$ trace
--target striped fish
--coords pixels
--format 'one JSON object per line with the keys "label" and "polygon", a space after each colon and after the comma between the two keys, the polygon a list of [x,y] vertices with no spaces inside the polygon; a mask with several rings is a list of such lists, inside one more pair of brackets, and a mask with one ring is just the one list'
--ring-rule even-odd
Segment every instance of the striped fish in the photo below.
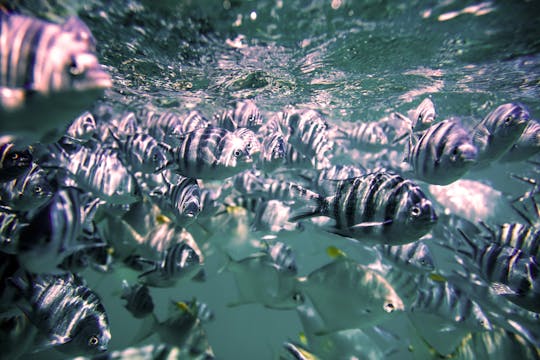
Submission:
{"label": "striped fish", "polygon": [[285,141],[281,132],[273,132],[268,135],[264,136],[261,145],[261,153],[256,167],[261,170],[267,172],[271,172],[275,170],[279,167],[284,164],[285,158],[286,156]]}
{"label": "striped fish", "polygon": [[[37,140],[53,141],[59,138],[64,128],[107,89],[112,85],[110,76],[101,68],[95,53],[95,40],[86,25],[79,18],[71,17],[62,26],[26,16],[1,12],[0,17],[0,127],[6,134],[22,135],[23,141],[30,143]],[[34,114],[46,114],[44,119]],[[59,137],[50,137],[56,132]]]}
{"label": "striped fish", "polygon": [[47,175],[43,169],[35,163],[33,163],[27,171],[11,182],[0,183],[0,203],[7,206],[15,211],[23,211],[35,210],[39,208],[49,201],[53,195],[53,189],[47,178]]}
{"label": "striped fish", "polygon": [[478,150],[478,160],[479,164],[488,164],[502,156],[519,138],[525,129],[531,115],[523,105],[516,103],[507,103],[497,107],[475,126],[473,130],[473,141]]}
{"label": "striped fish", "polygon": [[165,215],[171,217],[177,225],[185,227],[192,223],[197,217],[202,207],[200,189],[197,180],[185,177],[181,177],[174,185],[165,179],[165,185],[154,189],[150,193],[150,198],[160,209]]}
{"label": "striped fish", "polygon": [[194,110],[183,117],[179,114],[174,112],[156,112],[147,108],[143,108],[138,111],[137,115],[140,125],[148,131],[149,135],[153,136],[158,141],[163,142],[172,146],[176,146],[180,145],[179,138],[182,134],[190,133],[190,132],[207,127],[209,123],[200,111]]}
{"label": "striped fish", "polygon": [[292,248],[286,244],[278,241],[271,244],[266,244],[266,251],[270,257],[275,264],[281,268],[289,272],[293,275],[296,275],[298,271],[295,257]]}
{"label": "striped fish", "polygon": [[97,246],[93,243],[87,244],[81,241],[81,236],[85,225],[91,221],[97,205],[97,199],[89,200],[86,194],[82,193],[80,189],[74,188],[64,188],[56,193],[46,206],[42,207],[31,219],[28,226],[22,229],[19,238],[18,258],[22,265],[29,271],[33,273],[59,273],[58,265],[68,256],[81,249]]}
{"label": "striped fish", "polygon": [[469,330],[476,331],[488,331],[492,330],[491,323],[479,305],[479,304],[469,298],[468,294],[461,291],[448,282],[431,282],[430,286],[424,287],[417,290],[418,294],[416,300],[411,306],[409,311],[414,317],[414,313],[421,312],[438,315],[447,320],[449,320]]}
{"label": "striped fish", "polygon": [[379,171],[359,177],[341,181],[334,194],[324,199],[312,210],[309,205],[306,211],[292,217],[290,221],[296,221],[302,218],[321,215],[330,217],[336,221],[335,227],[324,228],[326,230],[344,236],[362,240],[370,240],[389,245],[400,245],[415,241],[430,231],[436,222],[437,218],[432,204],[417,185],[392,172]]}
{"label": "striped fish", "polygon": [[120,151],[119,154],[125,165],[133,172],[154,173],[164,168],[172,159],[172,149],[166,144],[156,141],[151,135],[140,133],[123,137],[117,137],[111,134],[115,139]]}
{"label": "striped fish", "polygon": [[334,166],[321,170],[316,178],[311,181],[311,187],[324,196],[328,196],[335,193],[336,189],[340,182],[334,180],[344,180],[361,176],[366,174],[367,170],[351,165],[334,165]]}
{"label": "striped fish", "polygon": [[22,228],[27,225],[24,221],[20,221],[22,220],[16,213],[0,210],[0,251],[11,254],[16,254],[18,245],[19,234]]}
{"label": "striped fish", "polygon": [[153,268],[139,275],[138,278],[142,283],[152,287],[173,287],[180,279],[191,278],[195,276],[201,270],[202,262],[196,251],[184,242],[180,242],[173,245],[165,250],[160,261],[153,261]]}
{"label": "striped fish", "polygon": [[389,140],[382,126],[377,122],[355,122],[353,123],[347,124],[347,127],[338,129],[338,135],[337,139],[341,139],[345,140],[355,149],[372,152],[377,152],[386,147],[389,146]]}
{"label": "striped fish", "polygon": [[69,355],[97,355],[106,351],[111,337],[107,315],[99,297],[83,283],[82,279],[72,274],[67,274],[60,276],[50,275],[30,276],[26,278],[18,277],[11,278],[11,283],[23,296],[25,303],[20,304],[21,309],[53,348]]}
{"label": "striped fish", "polygon": [[215,117],[214,125],[232,131],[242,127],[256,131],[263,125],[263,118],[256,104],[251,100],[244,100],[236,103],[234,110],[228,110],[224,111],[219,115]]}
{"label": "striped fish", "polygon": [[69,126],[66,131],[65,137],[66,137],[71,141],[82,144],[86,142],[92,138],[97,131],[97,125],[94,117],[91,112],[86,111],[76,118]]}
{"label": "striped fish", "polygon": [[495,229],[482,222],[481,223],[487,231],[489,235],[485,238],[489,241],[500,245],[513,247],[522,251],[526,254],[538,258],[540,257],[540,229],[534,226],[527,224],[527,225],[519,223],[505,223],[495,227]]}
{"label": "striped fish", "polygon": [[504,153],[500,159],[503,162],[512,162],[523,161],[531,157],[540,152],[540,121],[531,119],[528,123],[521,135],[513,145]]}
{"label": "striped fish", "polygon": [[435,267],[432,254],[428,246],[422,241],[415,241],[415,242],[398,246],[381,245],[382,253],[385,258],[389,260],[397,267],[402,270],[414,273],[428,273],[434,271]]}
{"label": "striped fish", "polygon": [[472,266],[472,269],[477,269],[485,280],[491,283],[492,288],[496,290],[500,295],[520,306],[526,309],[537,313],[540,312],[540,276],[540,266],[535,256],[531,256],[518,249],[508,246],[493,243],[477,244],[463,232],[458,229],[469,248],[468,250],[462,247],[456,249],[458,253],[467,256],[473,263],[469,265],[466,261],[465,266]]}
{"label": "striped fish", "polygon": [[122,290],[121,299],[126,300],[125,308],[137,319],[143,318],[149,315],[153,312],[154,308],[154,304],[148,288],[146,285],[138,284],[134,284],[130,286],[126,280],[122,280]]}
{"label": "striped fish", "polygon": [[472,141],[469,134],[457,121],[449,120],[445,120],[432,126],[426,130],[414,146],[410,145],[406,161],[410,167],[415,178],[432,184],[443,185],[449,184],[463,176],[475,163],[477,159],[477,150]]}
{"label": "striped fish", "polygon": [[258,139],[256,134],[250,129],[245,127],[240,127],[233,131],[234,134],[238,136],[245,141],[247,151],[249,156],[253,158],[254,161],[257,161],[261,151],[261,144]]}
{"label": "striped fish", "polygon": [[196,130],[180,136],[180,145],[173,149],[174,159],[171,165],[175,172],[184,176],[198,179],[209,180],[215,180],[224,179],[242,171],[252,166],[253,160],[249,154],[246,141],[236,134],[225,129],[209,126],[209,127]]}
{"label": "striped fish", "polygon": [[0,182],[8,182],[13,180],[25,173],[30,167],[32,163],[33,157],[28,149],[21,150],[16,148],[13,143],[4,143],[0,145]]}
{"label": "striped fish", "polygon": [[435,121],[437,116],[434,104],[430,98],[426,98],[421,102],[417,108],[408,112],[408,117],[411,121],[413,131],[423,131],[432,126]]}
{"label": "striped fish", "polygon": [[333,147],[333,142],[331,141],[327,123],[316,110],[297,110],[287,114],[286,121],[288,125],[288,142],[298,151],[305,156],[311,158],[315,157],[320,158],[328,157]]}

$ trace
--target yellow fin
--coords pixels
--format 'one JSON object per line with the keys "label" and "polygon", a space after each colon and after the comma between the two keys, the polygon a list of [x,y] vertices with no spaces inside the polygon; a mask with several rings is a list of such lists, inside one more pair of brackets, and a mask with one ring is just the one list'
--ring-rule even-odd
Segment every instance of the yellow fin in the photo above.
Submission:
{"label": "yellow fin", "polygon": [[327,255],[333,259],[338,258],[342,258],[346,257],[346,253],[334,246],[328,246],[326,250]]}
{"label": "yellow fin", "polygon": [[439,274],[435,273],[430,273],[428,277],[432,280],[438,282],[445,282],[448,280],[445,277]]}
{"label": "yellow fin", "polygon": [[306,346],[308,345],[308,341],[306,336],[304,332],[299,332],[299,339],[302,345]]}
{"label": "yellow fin", "polygon": [[156,219],[155,219],[158,224],[166,224],[171,222],[171,219],[166,216],[162,214],[160,214],[156,216]]}
{"label": "yellow fin", "polygon": [[230,205],[226,207],[226,209],[228,214],[240,214],[245,213],[245,209],[243,207],[234,205]]}

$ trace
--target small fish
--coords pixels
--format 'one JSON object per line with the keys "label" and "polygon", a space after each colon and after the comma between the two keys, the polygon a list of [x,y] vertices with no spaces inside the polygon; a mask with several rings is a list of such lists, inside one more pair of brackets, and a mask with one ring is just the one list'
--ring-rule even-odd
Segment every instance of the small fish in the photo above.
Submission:
{"label": "small fish", "polygon": [[17,149],[13,143],[4,143],[0,145],[0,182],[8,182],[14,180],[26,172],[32,164],[33,157],[28,148],[23,150]]}
{"label": "small fish", "polygon": [[226,110],[220,115],[215,117],[215,125],[226,129],[232,131],[236,130],[238,128],[247,128],[256,131],[263,125],[263,118],[256,104],[251,100],[244,100],[236,103],[234,110]]}
{"label": "small fish", "polygon": [[514,162],[523,161],[532,157],[540,152],[540,121],[531,119],[528,123],[520,137],[516,141],[502,156],[500,159],[501,162]]}
{"label": "small fish", "polygon": [[320,358],[315,355],[302,347],[301,345],[290,342],[285,342],[283,345],[290,355],[292,355],[294,360],[319,360]]}
{"label": "small fish", "polygon": [[472,331],[490,331],[492,328],[490,321],[482,310],[479,304],[469,298],[469,296],[448,282],[431,282],[429,286],[424,285],[424,287],[418,289],[418,294],[416,300],[410,307],[409,311],[414,317],[414,313],[421,312],[438,315],[453,322],[458,325]]}
{"label": "small fish", "polygon": [[[89,106],[112,84],[110,75],[101,68],[95,52],[95,40],[87,26],[79,18],[71,17],[64,24],[59,25],[26,16],[1,12],[0,17],[0,25],[2,29],[0,36],[0,114],[0,127],[3,133],[15,136],[23,143],[32,143],[36,141],[56,141],[61,135],[59,131]],[[37,113],[45,116],[35,117]]]}
{"label": "small fish", "polygon": [[417,108],[408,112],[408,117],[411,121],[413,131],[423,131],[432,126],[436,119],[437,115],[434,104],[430,98],[425,98],[419,105]]}
{"label": "small fish", "polygon": [[112,135],[115,139],[120,151],[119,153],[120,157],[124,162],[124,165],[128,166],[131,172],[154,173],[159,171],[165,167],[167,163],[172,160],[172,149],[166,144],[157,141],[150,135],[142,133],[138,133],[122,137],[116,137],[116,135]]}
{"label": "small fish", "polygon": [[77,188],[64,188],[54,194],[51,200],[32,217],[28,225],[22,229],[19,236],[18,257],[22,265],[29,271],[36,273],[59,273],[58,266],[65,258],[79,250],[96,246],[94,243],[86,244],[81,238],[85,224],[91,221],[98,203],[96,199],[91,200]]}
{"label": "small fish", "polygon": [[253,160],[247,147],[247,142],[236,134],[225,129],[209,126],[180,136],[180,145],[173,149],[174,159],[170,165],[176,173],[191,178],[207,180],[218,180],[227,178],[248,168],[253,164]]}
{"label": "small fish", "polygon": [[426,130],[414,146],[410,143],[408,153],[405,161],[411,168],[412,173],[415,178],[432,184],[445,185],[449,184],[460,178],[474,165],[477,159],[477,150],[469,134],[457,121],[449,120],[445,120],[432,126]]}
{"label": "small fish", "polygon": [[479,165],[486,165],[499,158],[517,141],[524,131],[530,117],[529,113],[522,104],[514,103],[507,103],[497,107],[475,126],[473,130],[473,141],[478,150],[478,160]]}
{"label": "small fish", "polygon": [[506,223],[496,226],[495,229],[481,221],[481,225],[489,232],[486,240],[500,245],[509,246],[521,250],[526,254],[538,258],[540,257],[540,229],[532,225],[528,224],[527,225],[519,223]]}
{"label": "small fish", "polygon": [[352,123],[347,123],[347,127],[338,129],[339,136],[336,138],[346,140],[351,147],[362,151],[377,152],[386,147],[389,146],[390,142],[382,126],[377,122],[356,122]]}
{"label": "small fish", "polygon": [[237,261],[228,256],[227,264],[223,268],[233,273],[236,282],[239,295],[238,300],[228,305],[235,306],[252,303],[259,303],[268,308],[277,309],[291,309],[297,306],[303,302],[303,297],[298,292],[296,288],[296,274],[292,272],[287,268],[278,265],[268,252],[256,253]]}
{"label": "small fish", "polygon": [[85,285],[79,277],[71,274],[60,276],[49,275],[29,276],[25,277],[19,276],[10,278],[10,284],[20,292],[24,299],[18,305],[29,319],[47,339],[47,345],[67,354],[76,355],[86,354],[93,355],[101,354],[106,351],[111,337],[107,315],[99,297]]}
{"label": "small fish", "polygon": [[275,264],[284,270],[287,271],[293,275],[297,275],[298,270],[295,257],[292,248],[286,244],[278,241],[271,244],[266,243],[266,250],[265,250]]}
{"label": "small fish", "polygon": [[431,230],[438,219],[432,204],[417,185],[392,172],[378,171],[363,176],[340,181],[339,185],[333,195],[316,201],[316,205],[310,204],[296,215],[291,217],[290,221],[296,221],[303,218],[315,216],[328,216],[336,221],[335,227],[325,227],[325,230],[344,236],[363,241],[371,240],[380,243],[390,245],[400,245],[415,241]]}
{"label": "small fish", "polygon": [[314,190],[324,196],[329,196],[334,194],[340,182],[334,180],[344,180],[361,176],[366,174],[367,170],[356,166],[348,165],[335,165],[331,167],[323,169],[318,173],[318,177],[311,180],[311,185]]}
{"label": "small fish", "polygon": [[27,226],[23,219],[20,218],[20,216],[13,212],[0,210],[0,251],[11,254],[16,254],[18,246],[19,233],[23,227]]}
{"label": "small fish", "polygon": [[428,246],[423,241],[419,240],[412,243],[397,246],[381,245],[382,253],[386,259],[390,260],[394,265],[403,270],[415,273],[428,273],[435,270],[434,260],[431,252]]}
{"label": "small fish", "polygon": [[261,170],[267,172],[271,172],[275,170],[284,164],[286,155],[286,150],[285,141],[282,132],[273,132],[268,135],[264,136],[261,146],[261,153],[256,167]]}
{"label": "small fish", "polygon": [[27,171],[11,182],[4,183],[0,183],[0,202],[15,211],[26,211],[38,209],[48,202],[53,195],[53,190],[52,186],[48,180],[45,172],[37,163],[33,163]]}
{"label": "small fish", "polygon": [[302,230],[302,226],[301,223],[295,223],[289,221],[291,211],[290,207],[283,202],[278,200],[266,200],[259,197],[253,210],[253,219],[251,223],[251,230],[258,231],[276,233],[283,231],[287,231]]}
{"label": "small fish", "polygon": [[256,134],[251,129],[244,127],[240,127],[233,131],[234,134],[238,136],[245,141],[245,145],[249,156],[253,158],[253,161],[258,161],[259,156],[261,151],[261,145]]}
{"label": "small fish", "polygon": [[370,327],[389,318],[390,314],[404,310],[404,304],[392,287],[382,276],[348,258],[340,257],[333,261],[313,271],[306,277],[299,280],[300,291],[310,299],[324,323],[324,327],[317,333],[324,334],[347,329]]}
{"label": "small fish", "polygon": [[93,138],[97,131],[97,125],[94,117],[91,112],[86,111],[72,121],[67,129],[64,137],[67,137],[69,140],[79,144],[83,144]]}
{"label": "small fish", "polygon": [[154,265],[151,269],[139,275],[138,278],[142,283],[152,287],[173,287],[178,281],[182,279],[195,277],[201,269],[202,262],[195,250],[185,243],[181,242],[173,245],[164,251],[159,261],[150,261],[140,260]]}
{"label": "small fish", "polygon": [[154,308],[154,304],[148,288],[146,285],[138,284],[134,284],[130,286],[126,280],[122,280],[122,290],[121,299],[126,300],[125,308],[137,319],[143,318],[153,313]]}

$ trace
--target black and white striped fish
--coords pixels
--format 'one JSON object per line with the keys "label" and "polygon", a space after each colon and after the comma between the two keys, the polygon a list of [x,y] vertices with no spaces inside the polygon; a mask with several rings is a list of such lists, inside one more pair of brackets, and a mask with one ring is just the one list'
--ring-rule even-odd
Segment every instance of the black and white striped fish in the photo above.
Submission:
{"label": "black and white striped fish", "polygon": [[154,308],[154,304],[148,288],[146,285],[140,284],[136,284],[130,285],[126,280],[122,280],[122,290],[121,299],[126,300],[125,308],[137,319],[143,318],[149,315],[153,312]]}
{"label": "black and white striped fish", "polygon": [[86,111],[76,118],[69,126],[66,131],[65,137],[66,137],[71,141],[82,144],[88,141],[96,134],[97,130],[97,125],[94,117],[91,112]]}
{"label": "black and white striped fish", "polygon": [[6,211],[0,210],[0,251],[11,254],[16,254],[18,245],[19,234],[22,228],[27,225],[20,217],[17,213]]}
{"label": "black and white striped fish", "polygon": [[149,194],[150,198],[160,209],[165,215],[174,219],[175,223],[180,226],[185,227],[192,223],[197,217],[202,207],[200,189],[197,180],[185,177],[180,177],[176,183],[170,183],[164,176],[165,184],[152,190]]}
{"label": "black and white striped fish", "polygon": [[173,245],[168,248],[163,252],[161,260],[157,261],[152,261],[153,268],[139,275],[139,281],[151,287],[173,287],[180,279],[193,278],[201,270],[202,260],[194,249],[184,242],[180,242]]}
{"label": "black and white striped fish", "polygon": [[242,171],[252,166],[253,160],[248,149],[246,140],[236,134],[225,129],[209,126],[180,136],[180,145],[173,149],[174,159],[170,166],[177,173],[184,176],[198,179],[209,180],[215,180],[224,179]]}
{"label": "black and white striped fish", "polygon": [[147,129],[148,133],[158,141],[163,142],[171,146],[176,146],[180,145],[179,136],[208,126],[209,122],[200,111],[194,110],[183,116],[177,113],[168,111],[162,112],[158,112],[145,108],[139,110],[137,115],[141,127]]}
{"label": "black and white striped fish", "polygon": [[413,131],[422,131],[432,126],[436,119],[437,115],[434,104],[430,98],[425,98],[418,106],[417,108],[412,110],[408,111],[408,117],[411,121]]}
{"label": "black and white striped fish", "polygon": [[[101,68],[95,53],[95,40],[87,26],[79,19],[75,17],[69,18],[62,26],[26,16],[1,12],[0,17],[0,125],[3,133],[21,137],[22,142],[31,143],[37,140],[46,141],[54,141],[61,136],[60,132],[108,88],[112,85],[110,76]],[[45,116],[35,117],[37,113]]]}
{"label": "black and white striped fish", "polygon": [[333,195],[325,198],[313,209],[311,205],[307,206],[308,210],[292,217],[291,221],[313,216],[328,216],[335,220],[335,226],[324,229],[337,234],[361,240],[373,240],[378,243],[390,245],[400,245],[415,241],[430,231],[437,219],[432,203],[424,194],[418,185],[392,172],[378,171],[359,177],[340,181],[339,185]]}
{"label": "black and white striped fish", "polygon": [[106,351],[111,337],[107,315],[99,297],[83,283],[82,279],[72,274],[67,274],[60,276],[49,275],[29,276],[18,276],[10,278],[10,284],[18,290],[24,299],[18,305],[38,330],[47,340],[47,344],[57,350],[72,355],[79,355],[83,354],[94,355],[100,354]]}
{"label": "black and white striped fish", "polygon": [[286,150],[285,141],[281,132],[274,132],[264,136],[262,141],[261,148],[261,153],[256,167],[261,170],[265,172],[271,172],[275,170],[279,167],[284,164],[285,159],[286,155]]}
{"label": "black and white striped fish", "polygon": [[236,102],[234,110],[225,110],[219,115],[215,116],[215,125],[226,129],[232,131],[242,127],[252,129],[250,130],[257,131],[263,123],[263,118],[256,104],[251,100],[244,100]]}
{"label": "black and white striped fish", "polygon": [[270,257],[274,264],[287,271],[294,275],[297,275],[298,270],[295,257],[292,248],[286,244],[278,241],[271,244],[267,243],[265,251]]}
{"label": "black and white striped fish", "polygon": [[0,203],[7,206],[15,211],[24,211],[35,210],[39,208],[49,201],[53,195],[53,190],[52,186],[48,180],[45,172],[37,163],[33,163],[24,173],[14,180],[10,182],[0,183]]}
{"label": "black and white striped fish", "polygon": [[432,126],[426,130],[414,146],[410,145],[406,161],[411,168],[412,173],[415,178],[432,184],[443,185],[449,184],[463,176],[475,163],[477,159],[477,150],[468,132],[461,126],[459,122],[452,120],[445,120]]}
{"label": "black and white striped fish", "polygon": [[338,135],[336,139],[343,139],[352,147],[362,151],[376,152],[389,146],[390,142],[382,126],[377,122],[356,122],[352,123],[347,123],[342,125],[338,130]]}
{"label": "black and white striped fish", "polygon": [[405,271],[408,271],[414,273],[428,273],[434,271],[435,268],[433,256],[429,248],[422,240],[411,243],[397,246],[382,245],[382,253],[384,257],[392,262],[397,267]]}
{"label": "black and white striped fish", "polygon": [[339,180],[344,180],[361,176],[367,173],[366,169],[350,165],[334,165],[334,166],[321,170],[318,174],[318,176],[311,179],[311,187],[323,196],[329,196],[335,193],[336,189],[339,184]]}
{"label": "black and white striped fish", "polygon": [[468,249],[463,247],[457,247],[457,252],[466,256],[470,262],[464,262],[466,267],[478,271],[486,281],[490,282],[492,287],[502,296],[520,306],[526,309],[538,313],[540,311],[540,266],[535,256],[529,255],[520,250],[510,246],[500,245],[493,243],[482,243],[478,244],[464,233],[460,231],[462,237],[468,245]]}
{"label": "black and white striped fish", "polygon": [[128,135],[124,137],[117,137],[113,135],[119,148],[119,155],[131,172],[154,173],[164,168],[172,159],[172,150],[170,146],[156,140],[150,135],[143,133],[139,133],[132,135]]}
{"label": "black and white striped fish", "polygon": [[333,147],[333,141],[331,141],[330,134],[328,130],[328,124],[316,110],[296,110],[287,114],[286,121],[288,128],[288,135],[287,142],[291,144],[295,149],[305,156],[311,158],[315,157],[320,158],[328,157]]}
{"label": "black and white striped fish", "polygon": [[56,193],[46,206],[42,207],[31,219],[28,226],[22,229],[19,236],[18,257],[22,266],[32,273],[59,273],[57,266],[67,257],[77,251],[85,248],[97,246],[93,243],[88,244],[82,241],[80,237],[86,224],[91,222],[98,203],[98,199],[89,200],[86,194],[82,193],[80,189],[71,187],[62,189]]}
{"label": "black and white striped fish", "polygon": [[257,135],[251,129],[244,127],[240,127],[233,131],[235,135],[239,136],[239,137],[245,141],[247,151],[249,156],[253,158],[253,161],[257,161],[261,151],[261,144],[258,139]]}
{"label": "black and white striped fish", "polygon": [[527,109],[522,105],[518,103],[507,103],[499,106],[488,114],[485,118],[476,125],[473,130],[473,141],[478,150],[478,161],[479,165],[485,165],[501,157],[519,138],[525,129],[529,121],[530,115]]}
{"label": "black and white striped fish", "polygon": [[0,182],[8,182],[13,180],[25,173],[32,164],[33,157],[29,150],[29,149],[20,150],[12,143],[4,143],[0,145]]}
{"label": "black and white striped fish", "polygon": [[428,286],[424,285],[424,287],[417,290],[418,294],[416,300],[411,306],[409,310],[411,314],[422,312],[438,315],[447,320],[449,320],[472,331],[490,331],[492,328],[491,323],[486,315],[482,310],[478,303],[470,299],[467,293],[461,291],[450,283],[446,281],[444,282],[430,282]]}
{"label": "black and white striped fish", "polygon": [[540,229],[530,224],[512,223],[506,223],[493,227],[482,222],[481,223],[488,232],[487,240],[501,245],[508,246],[518,249],[531,256],[538,258],[540,257]]}
{"label": "black and white striped fish", "polygon": [[513,145],[504,153],[500,159],[503,162],[510,162],[523,161],[531,157],[540,152],[540,121],[531,119],[528,123],[521,135]]}

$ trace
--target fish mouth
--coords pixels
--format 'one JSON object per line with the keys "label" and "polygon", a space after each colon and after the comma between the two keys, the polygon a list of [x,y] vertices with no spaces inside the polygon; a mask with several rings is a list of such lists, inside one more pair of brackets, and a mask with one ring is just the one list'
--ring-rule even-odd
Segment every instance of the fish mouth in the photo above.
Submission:
{"label": "fish mouth", "polygon": [[87,69],[82,79],[76,81],[76,89],[81,91],[88,90],[107,89],[113,86],[111,75],[99,67]]}

